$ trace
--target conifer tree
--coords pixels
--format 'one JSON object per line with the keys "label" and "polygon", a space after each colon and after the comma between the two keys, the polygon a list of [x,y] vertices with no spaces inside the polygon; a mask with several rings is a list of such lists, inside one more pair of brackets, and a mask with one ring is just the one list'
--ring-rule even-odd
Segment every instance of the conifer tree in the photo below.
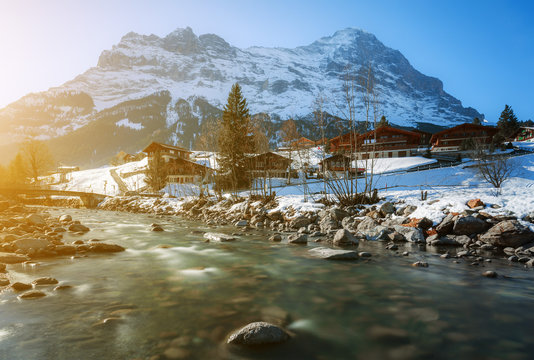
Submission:
{"label": "conifer tree", "polygon": [[219,156],[218,161],[220,170],[220,174],[223,178],[223,182],[230,186],[235,191],[248,185],[249,179],[247,173],[247,161],[246,154],[254,151],[250,123],[250,115],[246,99],[242,96],[241,87],[236,82],[229,93],[227,103],[224,107],[219,136]]}
{"label": "conifer tree", "polygon": [[472,123],[476,125],[480,125],[482,124],[481,120],[477,117],[474,118]]}
{"label": "conifer tree", "polygon": [[389,123],[384,115],[382,115],[382,116],[376,127],[378,128],[382,127],[389,126]]}
{"label": "conifer tree", "polygon": [[505,109],[502,112],[500,116],[498,121],[497,126],[499,130],[499,134],[505,139],[509,137],[518,130],[520,126],[518,121],[510,105],[505,105]]}

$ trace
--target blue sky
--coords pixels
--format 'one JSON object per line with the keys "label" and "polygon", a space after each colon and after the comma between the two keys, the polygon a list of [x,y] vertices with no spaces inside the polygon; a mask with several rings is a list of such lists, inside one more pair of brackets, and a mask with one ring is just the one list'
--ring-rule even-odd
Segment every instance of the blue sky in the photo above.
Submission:
{"label": "blue sky", "polygon": [[489,121],[496,121],[505,104],[510,104],[520,120],[534,119],[534,20],[534,2],[526,1],[379,1],[290,1],[142,1],[100,0],[90,1],[64,0],[32,1],[26,0],[14,1],[0,0],[0,42],[2,49],[0,60],[0,108],[28,93],[40,91],[59,85],[96,64],[100,52],[118,42],[128,31],[163,36],[178,27],[191,26],[196,34],[216,33],[233,45],[240,47],[257,46],[293,47],[308,44],[321,37],[332,34],[337,30],[348,27],[360,28],[372,33],[387,46],[400,50],[416,69],[427,75],[441,78],[445,90],[462,101],[465,106],[472,106],[484,114]]}

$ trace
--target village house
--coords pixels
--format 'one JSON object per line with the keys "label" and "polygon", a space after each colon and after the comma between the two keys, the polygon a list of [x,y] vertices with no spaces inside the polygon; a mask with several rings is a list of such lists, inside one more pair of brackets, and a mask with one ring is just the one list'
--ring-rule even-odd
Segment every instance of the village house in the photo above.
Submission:
{"label": "village house", "polygon": [[207,176],[213,174],[213,169],[197,163],[190,160],[190,156],[192,152],[182,147],[164,144],[156,142],[153,142],[142,151],[148,155],[148,167],[152,164],[155,156],[160,156],[167,169],[167,182],[179,184],[188,183],[198,183]]}
{"label": "village house", "polygon": [[316,142],[307,138],[303,137],[300,138],[290,143],[292,149],[304,149],[314,147],[316,144]]}
{"label": "village house", "polygon": [[252,155],[249,159],[249,172],[252,178],[262,177],[275,178],[286,178],[292,162],[290,159],[272,152],[267,152],[262,154]]}
{"label": "village house", "polygon": [[494,135],[498,132],[497,128],[493,127],[468,123],[465,123],[452,128],[446,129],[433,135],[430,141],[431,143],[431,153],[458,152],[474,145],[487,147],[492,143]]}
{"label": "village house", "polygon": [[516,142],[532,140],[534,139],[534,127],[521,127],[511,138],[511,140]]}
{"label": "village house", "polygon": [[350,132],[343,134],[330,139],[330,146],[329,151],[332,153],[342,153],[353,152],[355,149],[356,138],[358,134],[354,132]]}
{"label": "village house", "polygon": [[355,167],[355,161],[345,154],[338,153],[323,160],[319,162],[319,171],[322,173],[326,171],[331,172],[341,173],[345,173],[348,171],[354,175],[360,175],[364,173],[365,169]]}

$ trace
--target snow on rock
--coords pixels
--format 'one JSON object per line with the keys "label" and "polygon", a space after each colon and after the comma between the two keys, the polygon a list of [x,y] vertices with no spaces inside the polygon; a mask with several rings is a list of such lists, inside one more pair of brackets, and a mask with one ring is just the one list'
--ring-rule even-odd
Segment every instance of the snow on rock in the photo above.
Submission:
{"label": "snow on rock", "polygon": [[145,127],[140,123],[134,123],[129,121],[129,119],[125,118],[127,119],[123,119],[116,122],[116,125],[119,127],[126,127],[135,130],[141,130]]}

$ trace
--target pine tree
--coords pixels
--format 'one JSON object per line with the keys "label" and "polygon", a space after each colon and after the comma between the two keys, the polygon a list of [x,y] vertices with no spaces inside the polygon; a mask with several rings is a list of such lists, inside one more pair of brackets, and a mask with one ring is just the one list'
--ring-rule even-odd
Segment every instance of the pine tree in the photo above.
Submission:
{"label": "pine tree", "polygon": [[505,139],[509,137],[518,130],[520,126],[518,121],[510,105],[505,105],[505,109],[502,112],[500,116],[498,121],[497,126],[499,130],[499,134]]}
{"label": "pine tree", "polygon": [[224,107],[219,136],[219,156],[218,161],[221,175],[223,179],[223,185],[229,186],[235,191],[248,185],[249,181],[247,173],[247,162],[246,153],[253,152],[254,148],[251,135],[250,118],[247,102],[243,96],[239,84],[235,83],[229,93],[227,103]]}
{"label": "pine tree", "polygon": [[381,118],[380,119],[380,120],[377,125],[376,128],[380,128],[382,127],[389,126],[389,123],[384,115],[383,114]]}
{"label": "pine tree", "polygon": [[482,124],[481,120],[477,117],[474,118],[472,123],[476,125],[480,125]]}

